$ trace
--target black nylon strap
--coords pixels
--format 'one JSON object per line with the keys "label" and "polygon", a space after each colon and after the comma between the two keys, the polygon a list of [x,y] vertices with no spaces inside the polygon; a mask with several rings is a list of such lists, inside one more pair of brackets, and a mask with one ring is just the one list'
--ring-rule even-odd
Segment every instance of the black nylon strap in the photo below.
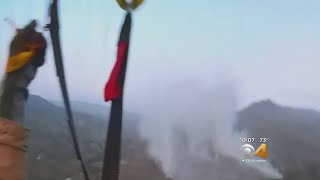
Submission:
{"label": "black nylon strap", "polygon": [[77,135],[75,127],[72,113],[69,99],[65,77],[63,62],[61,49],[60,42],[59,29],[58,10],[58,0],[53,0],[53,1],[50,8],[50,17],[51,19],[50,24],[46,25],[46,29],[49,29],[52,42],[54,55],[57,74],[60,84],[67,115],[68,119],[68,123],[74,145],[74,147],[77,157],[80,161],[84,176],[85,180],[89,180],[89,177],[82,157],[77,138]]}

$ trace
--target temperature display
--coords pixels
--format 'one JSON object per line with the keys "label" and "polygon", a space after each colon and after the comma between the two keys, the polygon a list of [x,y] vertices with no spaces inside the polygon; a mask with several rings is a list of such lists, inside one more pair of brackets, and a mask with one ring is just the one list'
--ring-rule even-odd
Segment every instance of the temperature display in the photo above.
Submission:
{"label": "temperature display", "polygon": [[260,143],[266,143],[269,139],[270,138],[260,138]]}

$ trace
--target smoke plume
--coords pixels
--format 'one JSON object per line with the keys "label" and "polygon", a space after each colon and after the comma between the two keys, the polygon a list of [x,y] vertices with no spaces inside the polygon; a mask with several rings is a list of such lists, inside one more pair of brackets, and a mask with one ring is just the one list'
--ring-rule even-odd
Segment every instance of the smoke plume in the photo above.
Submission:
{"label": "smoke plume", "polygon": [[[204,180],[221,179],[228,174],[222,175],[219,167],[221,162],[221,157],[226,157],[240,163],[242,156],[239,150],[241,146],[239,139],[241,137],[246,137],[245,134],[240,134],[233,131],[234,124],[236,120],[237,97],[235,84],[228,78],[221,78],[224,77],[220,74],[211,78],[211,82],[198,81],[196,76],[192,78],[170,79],[170,85],[164,80],[153,81],[151,91],[143,92],[143,100],[140,105],[143,110],[143,121],[140,126],[140,131],[141,135],[148,143],[148,150],[150,154],[161,166],[166,175],[175,180],[195,180],[200,179]],[[266,176],[274,178],[281,178],[281,174],[276,171],[270,164],[266,163],[262,165],[254,164],[254,168],[262,173]],[[219,80],[215,80],[214,77],[219,77]]]}

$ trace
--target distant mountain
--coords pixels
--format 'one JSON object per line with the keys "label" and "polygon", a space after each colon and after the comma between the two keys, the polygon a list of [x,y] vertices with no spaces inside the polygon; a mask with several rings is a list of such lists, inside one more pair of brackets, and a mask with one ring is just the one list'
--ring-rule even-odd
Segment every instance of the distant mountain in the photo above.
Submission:
{"label": "distant mountain", "polygon": [[[260,138],[265,137],[269,138],[268,143],[269,158],[275,166],[283,172],[285,180],[293,180],[297,179],[311,180],[320,179],[320,157],[317,156],[317,152],[320,152],[320,144],[318,140],[320,137],[320,112],[314,110],[288,107],[281,106],[270,100],[263,100],[252,104],[238,113],[238,123],[236,127],[239,131],[244,130],[248,132],[250,137]],[[94,105],[89,108],[90,104],[82,103],[81,102],[82,108],[78,108],[80,107],[79,103],[73,104],[74,108],[80,111],[86,107],[90,109],[89,114],[98,114],[104,107]],[[138,123],[138,117],[136,121],[132,121],[131,127],[134,127],[134,123]],[[229,161],[229,166],[236,168],[236,166],[231,166]],[[259,142],[256,145],[258,146]]]}
{"label": "distant mountain", "polygon": [[[264,100],[250,105],[238,113],[238,123],[236,127],[238,131],[244,130],[248,132],[250,137],[258,138],[263,137],[269,137],[268,147],[269,155],[271,161],[284,175],[286,180],[315,180],[320,179],[320,157],[316,155],[320,150],[319,137],[320,139],[320,113],[312,110],[286,107],[278,105],[270,100]],[[79,173],[81,170],[78,162],[75,156],[70,135],[66,121],[65,109],[58,103],[52,103],[38,96],[31,95],[27,103],[26,112],[26,126],[31,128],[31,133],[29,155],[29,178],[35,180],[52,180],[72,178],[72,180],[80,180]],[[79,102],[73,102],[74,117],[81,147],[82,152],[88,168],[93,179],[97,179],[101,171],[105,138],[107,129],[108,113],[109,105],[103,106]],[[146,152],[146,145],[139,137],[137,130],[139,122],[139,115],[132,113],[124,112],[124,121],[122,155],[121,179],[140,180],[140,179],[167,180],[158,165],[150,158]],[[240,179],[255,180],[261,179],[256,173],[240,166],[232,159],[225,158],[212,162],[208,162],[206,166],[196,168],[207,168],[214,166],[219,166],[214,173],[218,180],[236,180]],[[227,173],[228,176],[219,176]],[[194,177],[201,177],[201,174],[198,175]]]}
{"label": "distant mountain", "polygon": [[[73,111],[78,112],[80,112],[92,115],[96,117],[102,118],[100,117],[106,117],[109,113],[110,106],[108,104],[100,105],[91,103],[76,101],[72,101],[71,104]],[[60,107],[64,107],[64,105],[62,101],[50,101],[54,104]]]}
{"label": "distant mountain", "polygon": [[[106,103],[102,105],[100,104],[89,103],[85,102],[77,101],[72,101],[71,103],[71,107],[74,112],[90,115],[90,116],[95,117],[96,120],[103,121],[108,121],[111,107],[109,103],[108,104]],[[125,120],[123,129],[125,133],[129,132],[132,137],[133,133],[136,137],[137,136],[137,132],[139,116],[140,115],[124,110],[125,112],[123,115],[123,119]],[[63,102],[56,101],[52,101],[52,104],[54,104],[59,107],[64,108]]]}
{"label": "distant mountain", "polygon": [[[31,132],[29,152],[29,178],[35,180],[52,180],[72,178],[72,180],[80,180],[79,172],[81,171],[79,163],[75,156],[73,145],[68,127],[64,108],[57,106],[38,96],[31,95],[28,100],[26,108],[26,126],[31,128]],[[102,117],[96,113],[99,108],[107,111],[107,107],[94,106],[82,103],[82,107],[86,107],[91,111],[80,112],[80,108],[74,112],[74,118],[82,153],[93,180],[97,179],[101,171],[105,139],[107,131],[107,123],[108,115],[106,114]],[[121,177],[125,179],[140,179],[144,177],[147,179],[164,180],[166,179],[160,169],[151,158],[149,158],[145,152],[144,143],[138,139],[137,130],[137,117],[130,113],[124,112],[122,157]],[[149,173],[143,174],[137,173],[143,171],[143,167],[149,167]],[[132,173],[134,170],[136,173]]]}
{"label": "distant mountain", "polygon": [[238,113],[238,130],[245,130],[249,132],[249,136],[257,138],[264,137],[269,138],[268,147],[272,163],[283,172],[286,180],[311,180],[320,179],[320,156],[316,155],[320,152],[320,113],[316,111],[312,110],[280,106],[270,100],[265,100],[253,104]]}

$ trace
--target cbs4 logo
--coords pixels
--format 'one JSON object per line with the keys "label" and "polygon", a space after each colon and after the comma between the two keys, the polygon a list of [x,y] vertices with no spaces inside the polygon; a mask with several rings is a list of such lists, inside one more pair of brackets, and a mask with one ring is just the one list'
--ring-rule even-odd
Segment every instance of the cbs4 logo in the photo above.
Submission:
{"label": "cbs4 logo", "polygon": [[247,157],[251,157],[253,156],[260,157],[264,159],[268,156],[267,147],[265,143],[263,143],[263,145],[262,143],[256,151],[255,149],[252,145],[248,144],[246,144],[242,145],[240,149],[243,155]]}

